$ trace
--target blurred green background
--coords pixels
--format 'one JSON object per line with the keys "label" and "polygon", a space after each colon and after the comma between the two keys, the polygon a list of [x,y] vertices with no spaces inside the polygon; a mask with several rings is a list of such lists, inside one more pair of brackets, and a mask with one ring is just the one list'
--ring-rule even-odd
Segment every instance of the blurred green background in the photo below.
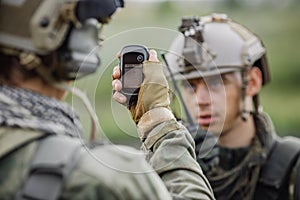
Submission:
{"label": "blurred green background", "polygon": [[[102,63],[98,72],[87,79],[75,82],[75,85],[84,90],[92,101],[98,116],[102,133],[102,137],[108,137],[112,142],[125,144],[134,143],[138,146],[137,134],[133,123],[130,118],[129,112],[123,107],[111,100],[112,89],[111,84],[111,76],[113,67],[117,65],[116,54],[125,44],[143,44],[149,47],[163,50],[168,48],[177,31],[182,16],[196,16],[205,15],[215,12],[225,13],[233,19],[243,24],[259,35],[262,39],[267,49],[267,54],[272,76],[271,83],[265,86],[262,91],[260,97],[264,109],[272,118],[279,135],[292,135],[300,137],[300,41],[300,0],[287,0],[283,1],[277,0],[254,0],[250,1],[242,0],[230,0],[206,1],[202,0],[194,1],[147,1],[139,0],[137,1],[126,1],[125,8],[116,14],[110,24],[105,26],[102,35],[105,40],[100,52]],[[70,96],[67,98],[78,112],[84,124],[84,127],[88,132],[90,128],[90,120],[88,115],[82,104],[77,98]]]}

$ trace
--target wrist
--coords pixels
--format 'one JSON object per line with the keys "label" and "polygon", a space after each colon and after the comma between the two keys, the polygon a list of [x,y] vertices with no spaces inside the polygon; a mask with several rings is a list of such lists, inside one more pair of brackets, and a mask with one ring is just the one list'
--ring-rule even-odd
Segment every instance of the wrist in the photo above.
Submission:
{"label": "wrist", "polygon": [[171,120],[175,118],[171,110],[165,107],[158,107],[148,111],[142,116],[137,125],[137,131],[142,141],[146,139],[148,134],[153,128],[159,124],[163,123],[163,122]]}

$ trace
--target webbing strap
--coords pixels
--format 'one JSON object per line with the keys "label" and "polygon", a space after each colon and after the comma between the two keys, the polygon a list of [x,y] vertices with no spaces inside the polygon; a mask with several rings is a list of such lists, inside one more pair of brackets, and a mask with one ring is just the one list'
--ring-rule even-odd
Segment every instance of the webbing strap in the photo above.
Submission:
{"label": "webbing strap", "polygon": [[76,165],[82,153],[83,148],[79,148],[83,145],[77,140],[71,138],[63,136],[50,136],[41,141],[37,150],[37,152],[33,159],[28,176],[23,185],[23,187],[17,195],[16,198],[18,200],[53,200],[57,199],[60,195],[66,179]]}

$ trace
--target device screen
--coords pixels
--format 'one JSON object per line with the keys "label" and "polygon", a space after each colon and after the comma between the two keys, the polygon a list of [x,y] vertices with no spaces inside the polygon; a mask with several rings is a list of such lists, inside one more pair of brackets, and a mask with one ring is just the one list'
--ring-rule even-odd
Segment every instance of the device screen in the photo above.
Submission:
{"label": "device screen", "polygon": [[125,64],[124,81],[124,88],[139,88],[143,81],[143,65],[141,64]]}
{"label": "device screen", "polygon": [[123,87],[125,90],[128,89],[133,92],[136,89],[140,88],[141,85],[143,81],[143,64],[144,58],[143,54],[139,53],[128,53],[123,56],[123,68],[124,66],[123,73]]}

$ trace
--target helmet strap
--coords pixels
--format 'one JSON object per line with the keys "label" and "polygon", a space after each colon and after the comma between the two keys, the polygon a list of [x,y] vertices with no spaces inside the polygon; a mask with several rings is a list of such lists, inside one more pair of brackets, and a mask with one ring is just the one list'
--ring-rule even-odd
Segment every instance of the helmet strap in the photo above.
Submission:
{"label": "helmet strap", "polygon": [[251,111],[246,110],[246,89],[249,82],[249,77],[248,79],[247,70],[248,72],[247,68],[241,71],[242,80],[241,95],[241,104],[242,102],[241,109],[241,117],[243,121],[247,121],[248,116],[253,112]]}
{"label": "helmet strap", "polygon": [[25,69],[29,71],[39,67],[42,63],[41,59],[35,54],[34,53],[26,52],[20,52],[19,56],[20,62],[21,65],[25,67]]}
{"label": "helmet strap", "polygon": [[90,134],[89,141],[92,142],[96,140],[96,136],[100,134],[100,128],[98,122],[98,118],[96,112],[95,112],[91,103],[87,95],[77,87],[71,86],[64,82],[56,82],[52,84],[56,88],[70,92],[74,95],[78,97],[83,103],[91,118],[91,132]]}
{"label": "helmet strap", "polygon": [[100,129],[98,123],[98,118],[96,112],[95,112],[91,103],[89,99],[86,94],[78,88],[70,86],[64,81],[59,81],[55,80],[52,76],[47,76],[47,70],[45,67],[41,66],[37,68],[36,69],[37,73],[47,82],[53,86],[54,87],[58,89],[70,92],[74,95],[78,97],[83,103],[91,118],[91,124],[92,122],[91,129],[91,134],[89,139],[90,143],[96,139],[96,135],[100,135]]}
{"label": "helmet strap", "polygon": [[257,93],[253,98],[254,111],[246,109],[246,99],[245,101],[246,95],[246,89],[249,82],[249,79],[247,75],[247,70],[249,68],[246,68],[246,69],[241,71],[242,80],[241,97],[241,101],[242,105],[241,110],[241,117],[243,121],[247,121],[247,119],[249,115],[256,115],[262,112],[263,112],[263,107],[260,105],[259,96]]}
{"label": "helmet strap", "polygon": [[19,62],[22,67],[23,65],[26,70],[31,70],[36,68],[40,66],[42,63],[41,59],[34,53],[30,52],[22,51],[12,48],[6,47],[2,47],[1,46],[0,51],[7,55],[11,56],[15,56],[19,58]]}
{"label": "helmet strap", "polygon": [[256,114],[256,115],[263,112],[263,107],[260,105],[259,96],[257,93],[253,98],[253,102],[254,106],[255,109],[254,114]]}

